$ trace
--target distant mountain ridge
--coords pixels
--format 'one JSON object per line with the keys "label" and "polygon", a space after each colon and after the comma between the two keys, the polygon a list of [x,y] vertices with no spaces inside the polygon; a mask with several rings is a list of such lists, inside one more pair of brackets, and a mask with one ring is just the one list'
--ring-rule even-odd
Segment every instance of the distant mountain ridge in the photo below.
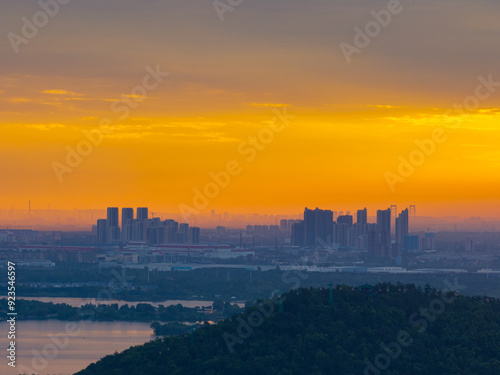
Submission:
{"label": "distant mountain ridge", "polygon": [[325,375],[329,374],[404,375],[500,374],[500,300],[486,297],[466,297],[459,294],[461,286],[449,281],[445,289],[418,288],[411,284],[388,284],[366,285],[355,288],[346,285],[294,290],[270,300],[260,301],[235,318],[203,327],[188,335],[167,337],[104,358],[75,375],[130,375],[197,374],[216,375],[235,374],[293,375],[298,374]]}

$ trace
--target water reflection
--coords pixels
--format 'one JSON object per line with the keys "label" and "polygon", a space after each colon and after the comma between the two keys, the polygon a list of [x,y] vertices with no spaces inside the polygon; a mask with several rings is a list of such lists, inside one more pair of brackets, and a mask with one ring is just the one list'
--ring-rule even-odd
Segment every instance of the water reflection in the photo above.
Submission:
{"label": "water reflection", "polygon": [[[141,345],[156,338],[148,323],[124,322],[67,322],[54,320],[44,321],[26,321],[18,320],[16,328],[16,369],[7,366],[7,358],[2,361],[0,374],[5,375],[16,375],[23,371],[30,374],[35,373],[42,375],[49,374],[71,375],[106,355],[122,351],[132,346]],[[7,335],[2,335],[0,341],[5,350],[8,346]],[[0,322],[0,331],[7,332],[7,322]]]}

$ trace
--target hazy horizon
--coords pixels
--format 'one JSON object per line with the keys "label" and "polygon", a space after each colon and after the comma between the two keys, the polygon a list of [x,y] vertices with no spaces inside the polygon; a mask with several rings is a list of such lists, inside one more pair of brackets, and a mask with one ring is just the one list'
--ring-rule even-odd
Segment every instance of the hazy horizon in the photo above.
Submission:
{"label": "hazy horizon", "polygon": [[496,2],[486,1],[459,4],[448,1],[402,2],[388,13],[388,1],[360,2],[290,1],[285,2],[247,1],[220,15],[211,2],[141,2],[91,1],[65,3],[42,27],[28,26],[41,7],[35,2],[10,2],[5,11],[5,21],[0,25],[2,56],[0,71],[0,138],[3,180],[0,193],[9,200],[0,204],[25,208],[30,199],[34,207],[81,208],[145,205],[166,212],[180,211],[180,205],[194,207],[197,191],[210,197],[194,208],[199,212],[222,211],[291,213],[309,207],[375,207],[393,204],[416,204],[421,214],[495,217],[500,207],[498,167],[500,160],[497,138],[500,109],[497,36]]}

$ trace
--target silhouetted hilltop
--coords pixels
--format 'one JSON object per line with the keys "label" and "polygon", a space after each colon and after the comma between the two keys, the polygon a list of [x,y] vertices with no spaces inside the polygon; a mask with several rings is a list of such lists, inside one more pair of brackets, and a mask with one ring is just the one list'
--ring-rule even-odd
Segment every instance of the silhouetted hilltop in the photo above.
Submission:
{"label": "silhouetted hilltop", "polygon": [[377,284],[353,288],[346,285],[316,289],[298,289],[267,301],[261,301],[230,321],[205,326],[188,335],[167,337],[108,356],[76,375],[155,375],[174,374],[185,375],[246,374],[250,375],[333,374],[339,375],[364,374],[410,375],[425,374],[500,374],[500,300],[486,297],[466,297],[459,294],[461,287],[450,281],[444,291],[428,288],[423,289],[410,285]]}

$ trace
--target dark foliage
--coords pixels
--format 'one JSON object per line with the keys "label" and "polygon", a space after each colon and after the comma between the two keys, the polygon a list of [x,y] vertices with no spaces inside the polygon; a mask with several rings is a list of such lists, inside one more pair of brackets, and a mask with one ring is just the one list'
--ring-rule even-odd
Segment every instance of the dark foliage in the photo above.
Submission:
{"label": "dark foliage", "polygon": [[289,292],[281,298],[270,301],[260,301],[257,305],[247,308],[243,314],[214,325],[206,324],[192,333],[179,336],[171,336],[106,357],[76,375],[153,375],[168,374],[189,375],[200,374],[211,375],[238,374],[289,375],[294,374],[335,375],[368,374],[407,375],[500,374],[500,300],[483,297],[465,297],[452,292],[442,292],[428,287],[419,289],[413,285],[378,284],[354,289],[345,285],[332,288],[300,289]]}

